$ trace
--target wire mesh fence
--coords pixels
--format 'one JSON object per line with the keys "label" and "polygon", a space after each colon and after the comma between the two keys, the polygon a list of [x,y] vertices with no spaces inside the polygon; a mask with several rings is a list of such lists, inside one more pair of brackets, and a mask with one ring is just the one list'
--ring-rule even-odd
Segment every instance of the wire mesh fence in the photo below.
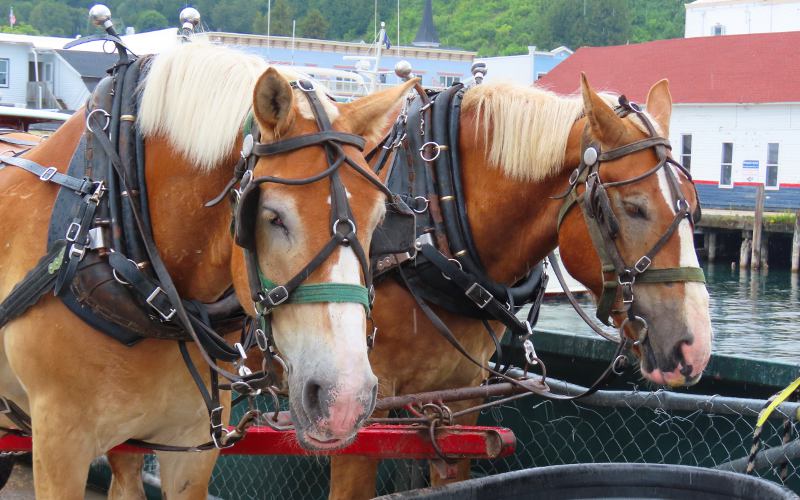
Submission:
{"label": "wire mesh fence", "polygon": [[[479,424],[512,428],[517,438],[517,452],[503,459],[476,461],[471,469],[474,477],[549,465],[601,462],[660,463],[736,469],[744,466],[736,461],[748,456],[759,408],[763,402],[713,396],[696,396],[671,399],[663,392],[618,392],[604,393],[592,400],[578,402],[546,401],[532,397],[486,411],[480,417]],[[214,472],[210,492],[214,496],[227,499],[286,498],[321,499],[327,497],[329,482],[329,457],[257,457],[225,456],[220,459]],[[763,427],[760,461],[754,474],[800,492],[800,405],[783,405]],[[426,461],[384,460],[379,467],[377,494],[383,494],[426,486],[430,483]],[[148,472],[157,474],[157,462],[149,457],[146,468]],[[260,409],[267,410],[268,404],[263,400],[258,402]]]}

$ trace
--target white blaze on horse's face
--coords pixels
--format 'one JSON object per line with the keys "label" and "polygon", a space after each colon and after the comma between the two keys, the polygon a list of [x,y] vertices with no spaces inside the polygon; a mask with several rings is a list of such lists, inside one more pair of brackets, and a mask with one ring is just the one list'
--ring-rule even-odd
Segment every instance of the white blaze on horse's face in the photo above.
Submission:
{"label": "white blaze on horse's face", "polygon": [[[709,359],[712,336],[709,309],[709,296],[704,283],[686,282],[672,286],[682,286],[684,290],[682,304],[675,309],[677,316],[670,319],[676,324],[682,326],[691,333],[691,341],[682,342],[678,348],[680,361],[672,371],[663,371],[657,367],[643,368],[643,372],[652,380],[657,383],[675,386],[698,380]],[[676,234],[680,253],[678,267],[700,267],[695,248],[692,228],[688,218],[680,222]],[[658,183],[664,204],[673,216],[676,211],[666,175],[663,169],[657,172]],[[667,168],[672,168],[676,178],[681,179],[682,175],[671,165]],[[686,184],[681,182],[682,187]]]}

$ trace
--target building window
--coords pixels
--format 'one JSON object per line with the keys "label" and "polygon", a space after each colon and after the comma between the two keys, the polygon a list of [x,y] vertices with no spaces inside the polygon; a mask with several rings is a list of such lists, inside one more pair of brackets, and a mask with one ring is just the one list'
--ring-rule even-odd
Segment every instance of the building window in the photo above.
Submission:
{"label": "building window", "polygon": [[733,143],[722,143],[722,153],[721,164],[720,179],[719,183],[720,187],[733,187],[732,178],[732,161]]}
{"label": "building window", "polygon": [[9,59],[0,59],[0,87],[9,87]]}
{"label": "building window", "polygon": [[766,177],[765,188],[779,189],[778,177],[779,143],[768,143],[768,152],[766,168]]}
{"label": "building window", "polygon": [[712,27],[712,36],[717,36],[724,35],[725,33],[725,27],[718,23]]}
{"label": "building window", "polygon": [[687,170],[691,171],[692,138],[692,134],[683,134],[682,136],[681,163]]}
{"label": "building window", "polygon": [[440,85],[444,87],[448,87],[460,82],[460,77],[458,76],[450,76],[440,75]]}

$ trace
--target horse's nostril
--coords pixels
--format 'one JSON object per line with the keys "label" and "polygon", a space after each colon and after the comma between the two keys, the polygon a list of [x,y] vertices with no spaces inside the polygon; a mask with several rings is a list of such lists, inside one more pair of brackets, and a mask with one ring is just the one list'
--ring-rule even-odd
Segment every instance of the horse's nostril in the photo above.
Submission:
{"label": "horse's nostril", "polygon": [[316,421],[327,417],[326,412],[328,405],[329,392],[321,384],[314,380],[309,380],[306,384],[303,391],[303,405],[308,417],[312,421]]}
{"label": "horse's nostril", "polygon": [[684,365],[680,370],[680,373],[685,377],[690,378],[693,370],[693,365],[689,364],[686,364],[688,365]]}

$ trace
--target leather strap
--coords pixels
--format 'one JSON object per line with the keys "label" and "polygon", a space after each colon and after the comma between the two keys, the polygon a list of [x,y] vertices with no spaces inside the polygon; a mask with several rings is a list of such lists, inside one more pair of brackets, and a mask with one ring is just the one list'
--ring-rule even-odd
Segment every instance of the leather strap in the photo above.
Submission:
{"label": "leather strap", "polygon": [[92,181],[88,179],[78,179],[62,173],[58,172],[55,167],[45,167],[33,161],[23,158],[7,156],[0,156],[0,162],[15,166],[35,175],[42,181],[54,183],[81,194],[87,194],[93,192],[94,187]]}

